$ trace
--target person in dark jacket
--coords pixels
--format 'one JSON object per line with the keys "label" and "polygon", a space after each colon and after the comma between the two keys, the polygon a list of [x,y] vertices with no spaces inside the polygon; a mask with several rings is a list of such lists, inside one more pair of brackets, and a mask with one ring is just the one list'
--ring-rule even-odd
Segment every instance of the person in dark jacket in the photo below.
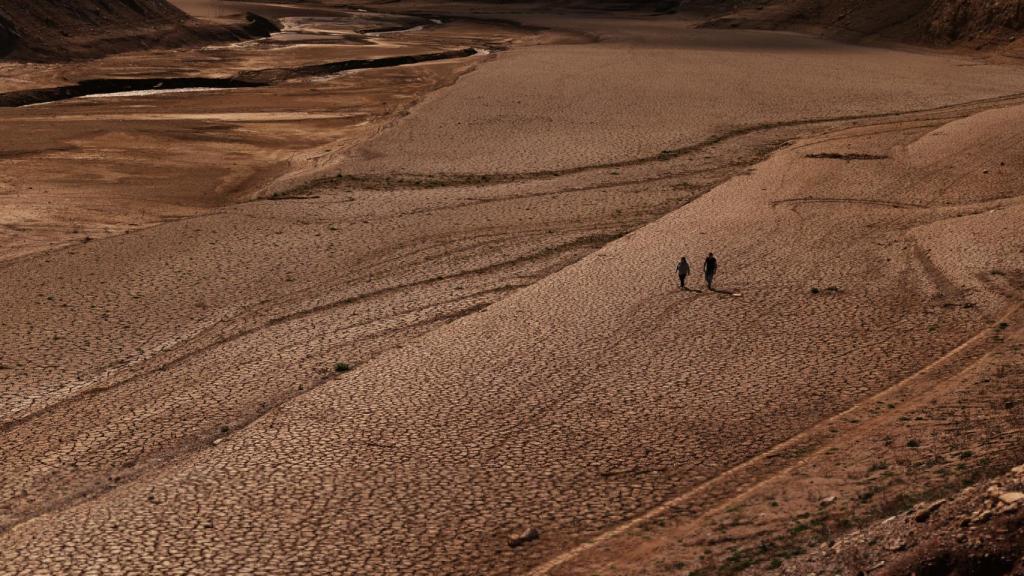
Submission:
{"label": "person in dark jacket", "polygon": [[705,261],[704,266],[705,278],[708,289],[713,291],[713,280],[718,268],[717,261],[712,252],[711,254],[710,252]]}
{"label": "person in dark jacket", "polygon": [[681,259],[677,266],[677,271],[679,279],[681,289],[686,290],[686,279],[690,271],[690,267],[687,260],[685,256],[681,258]]}

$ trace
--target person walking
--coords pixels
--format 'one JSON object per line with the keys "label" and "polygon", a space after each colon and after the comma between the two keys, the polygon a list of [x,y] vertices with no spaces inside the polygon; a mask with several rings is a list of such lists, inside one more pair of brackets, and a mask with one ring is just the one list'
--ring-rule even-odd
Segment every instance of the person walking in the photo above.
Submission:
{"label": "person walking", "polygon": [[681,289],[686,291],[686,279],[690,271],[690,267],[687,260],[685,256],[681,258],[681,259],[677,266],[677,271],[679,279]]}
{"label": "person walking", "polygon": [[717,260],[712,253],[709,253],[704,264],[704,270],[706,283],[709,290],[713,290],[713,281],[718,267]]}

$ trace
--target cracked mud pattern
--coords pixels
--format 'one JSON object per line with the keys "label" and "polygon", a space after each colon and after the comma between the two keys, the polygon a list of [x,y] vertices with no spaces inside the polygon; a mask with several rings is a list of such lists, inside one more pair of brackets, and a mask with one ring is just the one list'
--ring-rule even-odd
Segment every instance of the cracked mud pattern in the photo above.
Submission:
{"label": "cracked mud pattern", "polygon": [[[517,172],[518,160],[489,161],[478,182],[465,180],[476,158],[427,182],[388,166],[395,158],[386,146],[419,128],[417,112],[372,143],[384,156],[354,160],[342,175],[280,200],[254,203],[2,264],[1,364],[0,573],[506,574],[521,571],[759,453],[913,372],[981,329],[1004,298],[972,280],[977,269],[955,269],[943,222],[1013,202],[1002,186],[963,189],[977,163],[957,167],[958,148],[941,144],[945,123],[976,111],[968,105],[902,117],[836,123],[862,133],[820,139],[810,153],[888,155],[871,163],[805,157],[799,146],[685,204],[784,141],[829,125],[779,126],[643,162],[487,183],[487,175]],[[720,258],[719,292],[678,290],[672,264],[684,253],[696,262],[712,249]],[[954,97],[932,96],[928,107],[1007,93],[1003,78]],[[541,539],[513,550],[507,539],[531,526]],[[435,101],[468,101],[461,83]],[[1004,150],[987,170],[1024,161]],[[601,159],[617,158],[620,140],[610,140]],[[333,374],[336,361],[356,365],[352,372]],[[565,267],[622,234],[669,213]],[[645,126],[621,129],[633,139]],[[885,140],[893,130],[907,140]]]}
{"label": "cracked mud pattern", "polygon": [[[463,79],[449,91],[432,95],[402,125],[403,129],[386,132],[362,148],[369,160],[348,162],[349,171],[419,173],[531,173],[626,161],[692,145],[712,136],[742,127],[853,115],[905,112],[1022,91],[1022,83],[1015,68],[989,65],[958,66],[956,61],[935,56],[844,45],[790,34],[738,31],[688,30],[678,21],[656,19],[629,23],[598,18],[580,20],[543,18],[549,25],[578,27],[602,38],[597,44],[529,46],[502,54],[495,61]],[[933,83],[936,76],[944,79],[941,88]]]}

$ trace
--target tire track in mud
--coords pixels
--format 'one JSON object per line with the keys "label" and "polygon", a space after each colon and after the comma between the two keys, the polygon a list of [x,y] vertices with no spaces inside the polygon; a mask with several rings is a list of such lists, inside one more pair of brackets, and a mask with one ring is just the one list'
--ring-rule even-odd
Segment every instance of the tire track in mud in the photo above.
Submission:
{"label": "tire track in mud", "polygon": [[[123,380],[97,386],[86,386],[78,389],[77,396],[62,398],[59,402],[40,408],[34,412],[0,423],[0,434],[7,433],[45,414],[86,397],[96,395],[136,381],[158,372],[177,367],[195,357],[270,327],[315,315],[342,306],[363,302],[377,298],[401,293],[408,290],[432,284],[496,272],[586,246],[599,247],[620,236],[595,234],[544,248],[524,256],[463,271],[455,274],[434,276],[429,278],[346,297],[264,320],[257,325],[226,336],[220,336],[213,341],[185,351],[169,360],[159,362],[157,366]],[[182,347],[194,344],[217,328],[224,328],[218,324],[209,328],[197,338],[182,342]],[[179,351],[177,346],[167,352]]]}
{"label": "tire track in mud", "polygon": [[[507,294],[533,283],[537,279],[554,271],[550,266],[538,271],[539,276],[531,277],[515,274],[513,280],[489,288],[487,279],[524,266],[551,260],[556,270],[576,259],[565,256],[581,249],[596,248],[617,236],[594,230],[553,246],[545,246],[517,257],[470,268],[451,274],[444,274],[342,298],[258,321],[258,325],[248,327],[229,335],[208,330],[206,341],[189,340],[170,352],[175,355],[169,359],[166,354],[146,360],[151,364],[145,370],[123,379],[78,391],[30,414],[3,424],[0,432],[12,439],[24,428],[29,437],[39,434],[40,427],[49,429],[46,419],[60,419],[65,413],[90,414],[96,406],[114,406],[126,401],[122,398],[105,398],[105,394],[116,393],[125,386],[144,385],[148,379],[184,366],[200,358],[215,355],[217,350],[275,327],[317,316],[343,306],[368,303],[377,299],[392,299],[417,288],[439,286],[462,279],[483,277],[479,287],[447,299],[400,309],[390,316],[375,316],[347,324],[341,329],[346,333],[361,333],[364,348],[368,341],[383,342],[398,334],[398,342],[405,342],[446,323],[482,310]],[[155,472],[209,446],[211,440],[218,444],[227,433],[223,431],[213,437],[208,434],[187,433],[172,443],[158,442],[156,448],[146,447],[140,455],[119,464],[115,456],[112,475],[104,482],[105,473],[89,475],[85,465],[80,473],[86,478],[76,483],[77,490],[49,501],[34,502],[30,513],[18,515],[14,523],[0,525],[0,531],[7,530],[32,518],[76,505]],[[315,389],[337,376],[328,372],[296,388],[284,389],[274,397],[264,397],[258,410],[250,413],[234,410],[243,418],[232,422],[228,431],[233,434],[282,405]],[[301,341],[276,351],[287,356],[289,348],[297,346],[300,353],[305,349]],[[368,361],[390,349],[391,343],[372,356],[359,359],[359,363]],[[234,324],[252,322],[252,318],[240,318]],[[103,443],[117,442],[118,431],[114,436]]]}
{"label": "tire track in mud", "polygon": [[[340,377],[340,373],[332,372],[321,376],[311,383],[302,386],[266,403],[261,409],[244,418],[214,437],[192,437],[176,446],[166,446],[144,458],[133,459],[114,480],[103,484],[100,478],[96,484],[85,486],[72,495],[56,499],[34,508],[31,515],[22,516],[16,522],[8,524],[0,523],[0,533],[14,528],[24,522],[71,507],[106,494],[113,490],[158,473],[168,466],[220,443],[262,417],[272,413],[284,404],[315,390],[321,386]],[[477,303],[455,311],[405,323],[401,327],[385,328],[375,334],[375,338],[383,338],[398,332],[424,333],[434,328],[486,309],[491,303]],[[349,327],[356,328],[380,324],[420,312],[480,299],[488,300],[522,288],[524,285],[510,285],[484,290],[407,311],[392,318],[379,318]],[[70,398],[60,405],[48,407],[45,411],[55,413],[59,410],[74,410],[66,404],[91,401],[114,387],[91,389],[74,398]],[[222,342],[189,356],[201,354],[228,342]],[[46,417],[45,413],[33,415],[32,419]],[[133,381],[152,374],[152,372],[130,379]],[[188,358],[182,358],[174,364],[184,363]],[[125,385],[131,382],[125,381],[117,385]],[[375,357],[369,357],[364,361],[371,361]],[[10,430],[0,430],[4,434]]]}

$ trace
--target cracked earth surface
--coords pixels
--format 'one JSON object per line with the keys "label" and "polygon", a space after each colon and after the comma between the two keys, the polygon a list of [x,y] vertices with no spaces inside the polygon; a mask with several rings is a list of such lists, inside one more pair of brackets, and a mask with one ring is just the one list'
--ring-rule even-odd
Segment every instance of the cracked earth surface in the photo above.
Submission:
{"label": "cracked earth surface", "polygon": [[[658,117],[643,112],[672,102],[663,89],[646,97],[619,83],[608,98],[574,107],[587,91],[521,83],[518,76],[558,55],[604,66],[578,83],[604,87],[608,66],[634,70],[638,61],[606,59],[608,46],[595,44],[591,55],[579,47],[511,53],[439,93],[338,167],[340,174],[277,201],[263,201],[3,263],[2,467],[0,573],[148,573],[498,574],[522,571],[764,451],[815,423],[899,381],[983,328],[1006,298],[974,284],[939,229],[951,218],[1012,207],[1011,187],[970,187],[979,161],[957,165],[958,146],[943,148],[943,126],[988,107],[1014,104],[1023,85],[1002,67],[971,67],[967,81],[946,56],[896,54],[893,66],[914,79],[901,86],[898,106],[880,107],[877,87],[837,95],[804,87],[800,115],[767,123],[762,111],[736,105],[715,116]],[[579,154],[559,154],[572,145],[493,114],[493,99],[504,94],[571,124],[636,110],[610,137],[580,143]],[[794,148],[704,194],[788,139],[841,128],[865,131],[866,151],[838,137],[810,151],[894,156],[864,163],[806,157]],[[719,292],[675,288],[672,266],[682,253],[694,260],[713,249],[722,261]],[[671,45],[649,49],[654,74],[672,65],[697,75],[719,56],[731,63],[732,47],[674,60]],[[793,91],[785,36],[770,36],[777,49],[759,63],[764,80]],[[984,139],[995,176],[1024,159]],[[705,100],[734,98],[745,83],[705,85]],[[528,527],[539,528],[541,539],[513,550],[506,539]],[[908,130],[919,137],[898,156],[886,134]],[[845,57],[877,59],[887,51],[852,49]],[[925,81],[939,72],[955,80],[938,90]],[[639,151],[654,127],[670,135]],[[455,117],[481,118],[479,124],[454,128]],[[352,372],[332,374],[336,361],[356,365]],[[677,72],[681,87],[693,76]]]}

